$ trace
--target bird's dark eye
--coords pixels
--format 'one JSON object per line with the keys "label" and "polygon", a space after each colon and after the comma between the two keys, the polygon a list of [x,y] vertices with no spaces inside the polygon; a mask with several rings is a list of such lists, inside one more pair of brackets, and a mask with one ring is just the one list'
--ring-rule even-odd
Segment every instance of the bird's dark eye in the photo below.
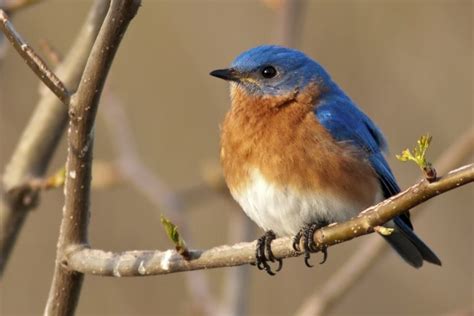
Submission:
{"label": "bird's dark eye", "polygon": [[277,73],[277,70],[272,66],[265,66],[261,71],[262,76],[267,79],[275,77]]}

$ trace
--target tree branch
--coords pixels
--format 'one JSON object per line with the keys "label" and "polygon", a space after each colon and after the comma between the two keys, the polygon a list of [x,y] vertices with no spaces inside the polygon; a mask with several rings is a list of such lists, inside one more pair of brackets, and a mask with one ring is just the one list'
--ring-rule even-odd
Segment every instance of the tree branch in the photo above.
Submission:
{"label": "tree branch", "polygon": [[129,123],[124,110],[124,106],[120,104],[120,100],[105,89],[104,96],[104,103],[101,109],[103,119],[109,132],[110,137],[118,157],[117,163],[123,176],[141,193],[160,209],[166,210],[168,216],[180,227],[186,224],[181,215],[182,211],[182,206],[177,195],[145,164],[141,158]]}
{"label": "tree branch", "polygon": [[436,167],[438,173],[442,174],[453,168],[460,165],[468,158],[474,153],[474,126],[472,126],[461,134],[456,136],[456,140],[446,149],[441,157],[434,163],[434,167]]}
{"label": "tree branch", "polygon": [[88,60],[77,91],[71,98],[71,104],[69,112],[68,151],[66,167],[65,202],[59,237],[54,275],[45,311],[45,315],[72,315],[78,302],[83,275],[67,269],[64,254],[72,248],[84,246],[88,242],[87,238],[89,214],[93,140],[93,127],[101,93],[113,59],[129,23],[137,12],[140,5],[140,0],[112,0],[106,17],[95,42]]}
{"label": "tree branch", "polygon": [[20,35],[14,28],[8,17],[4,11],[0,9],[0,27],[13,46],[33,71],[40,79],[64,104],[68,105],[70,96],[69,92],[61,81],[49,68],[39,55],[24,41]]}
{"label": "tree branch", "polygon": [[[2,184],[0,204],[0,276],[2,274],[16,239],[29,210],[35,206],[36,196],[29,196],[27,192],[13,196],[6,193],[11,189],[23,184],[31,178],[39,178],[43,177],[65,128],[67,120],[67,107],[63,106],[56,96],[47,90],[42,95],[31,118],[26,127],[4,172]],[[96,0],[91,8],[87,18],[68,54],[64,61],[56,70],[58,77],[62,78],[65,85],[74,91],[77,87],[92,46],[101,26],[109,5],[108,1]],[[25,201],[32,201],[26,204]]]}
{"label": "tree branch", "polygon": [[[255,262],[255,251],[256,241],[248,243],[241,243],[230,246],[222,246],[203,251],[199,250],[190,250],[191,260],[185,260],[173,250],[161,251],[129,251],[121,253],[116,253],[83,247],[69,250],[64,259],[69,270],[84,273],[105,276],[114,276],[118,277],[133,276],[155,275],[202,269],[236,266]],[[436,196],[445,192],[474,181],[474,164],[470,164],[449,173],[437,181],[431,183],[423,180],[399,194],[363,211],[359,216],[347,222],[330,225],[314,232],[314,240],[318,247],[330,246],[373,232],[373,227],[381,225],[396,216]],[[301,255],[292,249],[292,237],[278,238],[272,242],[272,250],[276,258],[282,258],[293,257]]]}
{"label": "tree branch", "polygon": [[[335,272],[331,276],[319,289],[306,298],[296,314],[300,316],[310,316],[326,314],[336,302],[342,298],[366,273],[378,259],[384,251],[388,249],[388,244],[381,238],[369,240],[359,247],[349,259]],[[439,173],[443,173],[461,164],[474,151],[474,127],[472,127],[458,137],[456,142],[446,149],[444,153],[434,164]],[[421,208],[412,214],[412,217],[420,214]]]}
{"label": "tree branch", "polygon": [[301,14],[303,11],[306,4],[306,0],[282,0],[280,6],[278,10],[279,18],[276,30],[277,34],[276,38],[278,43],[282,45],[290,47],[294,47],[298,41],[298,37],[301,33],[301,29],[302,23],[304,19],[301,18]]}

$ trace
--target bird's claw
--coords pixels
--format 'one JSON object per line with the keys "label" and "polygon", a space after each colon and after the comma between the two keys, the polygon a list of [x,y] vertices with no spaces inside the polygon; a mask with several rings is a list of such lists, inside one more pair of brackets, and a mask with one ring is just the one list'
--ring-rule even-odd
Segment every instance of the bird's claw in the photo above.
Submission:
{"label": "bird's claw", "polygon": [[301,250],[299,245],[302,237],[302,232],[301,230],[294,236],[292,246],[295,251],[300,252]]}
{"label": "bird's claw", "polygon": [[328,255],[327,246],[323,245],[325,246],[322,246],[321,251],[323,254],[323,258],[321,262],[318,264],[324,264],[326,262]]}
{"label": "bird's claw", "polygon": [[[323,258],[320,264],[325,263],[328,257],[327,246],[322,246],[318,247],[313,238],[315,231],[322,227],[326,226],[329,223],[321,223],[317,222],[319,223],[314,223],[307,225],[296,234],[293,239],[293,249],[298,252],[303,251],[304,253],[304,262],[307,267],[314,267],[309,262],[310,257],[312,253],[319,251],[323,252]],[[303,249],[301,249],[300,244],[301,240],[303,240]]]}
{"label": "bird's claw", "polygon": [[[270,230],[266,232],[263,236],[259,238],[257,242],[256,253],[256,265],[259,270],[264,270],[270,275],[275,275],[275,273],[281,270],[283,264],[282,259],[276,258],[273,254],[271,247],[271,243],[276,237],[274,232]],[[277,268],[273,271],[271,267],[268,263],[268,261],[273,262],[277,262],[278,264]]]}

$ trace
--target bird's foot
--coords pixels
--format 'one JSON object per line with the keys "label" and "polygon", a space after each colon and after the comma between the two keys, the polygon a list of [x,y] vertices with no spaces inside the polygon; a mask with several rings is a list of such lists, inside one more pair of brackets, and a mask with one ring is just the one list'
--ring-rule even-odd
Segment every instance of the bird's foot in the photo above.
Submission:
{"label": "bird's foot", "polygon": [[[271,249],[271,243],[276,237],[275,233],[269,229],[263,236],[259,238],[257,242],[256,253],[256,264],[259,270],[264,270],[270,275],[275,275],[275,272],[281,271],[282,265],[282,259],[275,258]],[[271,267],[268,263],[268,261],[273,262],[277,262],[278,264],[277,268],[274,273]]]}
{"label": "bird's foot", "polygon": [[[328,255],[326,246],[318,247],[314,241],[314,238],[313,238],[315,231],[329,224],[328,222],[318,222],[309,224],[304,227],[294,236],[293,241],[293,249],[298,252],[303,251],[304,253],[304,259],[306,267],[313,267],[309,262],[310,257],[312,253],[319,251],[323,252],[323,258],[320,264],[325,263]],[[300,248],[300,243],[303,239],[303,249]]]}

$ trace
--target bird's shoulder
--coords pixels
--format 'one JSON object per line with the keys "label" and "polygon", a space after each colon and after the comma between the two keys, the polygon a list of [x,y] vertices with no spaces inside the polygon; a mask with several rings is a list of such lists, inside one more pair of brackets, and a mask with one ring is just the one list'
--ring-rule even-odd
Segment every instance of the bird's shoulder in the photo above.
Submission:
{"label": "bird's shoulder", "polygon": [[341,92],[333,95],[321,101],[319,105],[315,108],[315,114],[319,123],[327,130],[336,141],[347,142],[361,149],[365,154],[372,168],[376,173],[386,198],[398,193],[400,189],[392,172],[383,154],[387,149],[387,144],[381,131],[371,119],[364,113],[360,110],[356,104]]}
{"label": "bird's shoulder", "polygon": [[350,141],[355,145],[370,153],[377,153],[386,151],[387,147],[385,138],[380,130],[370,118],[363,112],[362,112],[354,102],[344,95],[335,94],[324,99],[315,108],[314,112],[320,124],[324,126],[332,136],[338,141]]}

